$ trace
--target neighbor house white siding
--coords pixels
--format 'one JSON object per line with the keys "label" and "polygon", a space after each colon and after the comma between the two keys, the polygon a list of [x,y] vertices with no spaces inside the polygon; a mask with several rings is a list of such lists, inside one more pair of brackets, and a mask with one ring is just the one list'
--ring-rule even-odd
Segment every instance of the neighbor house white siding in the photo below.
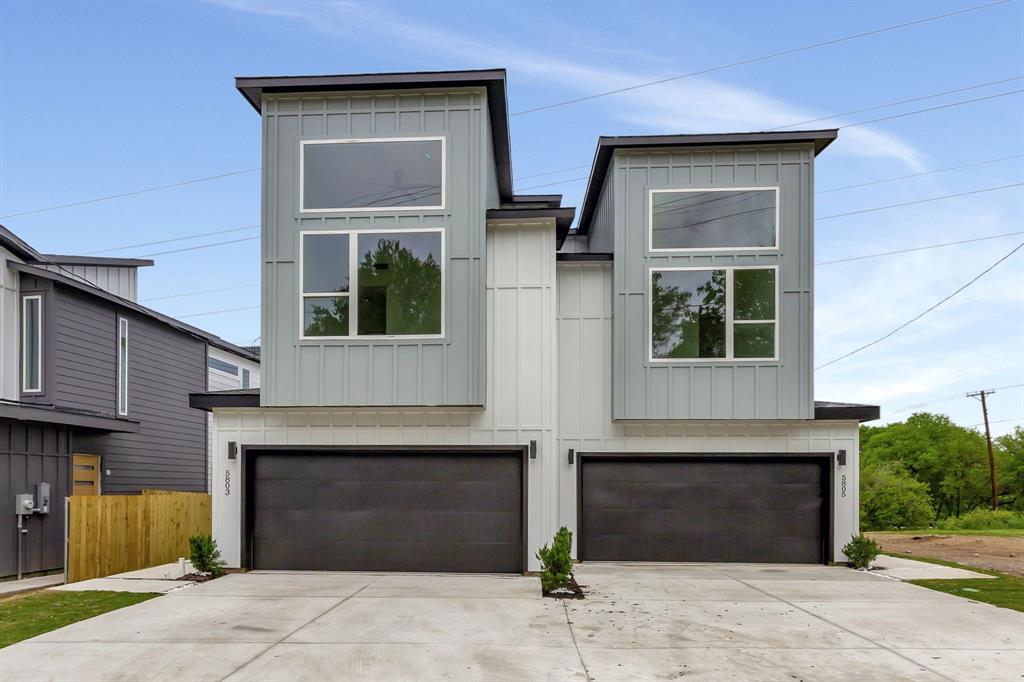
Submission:
{"label": "neighbor house white siding", "polygon": [[501,444],[528,445],[531,440],[537,440],[538,458],[529,461],[527,523],[529,570],[540,568],[533,554],[557,529],[558,454],[555,449],[556,405],[556,357],[555,234],[553,221],[489,224],[487,232],[486,322],[487,366],[486,409],[437,408],[265,408],[242,410],[215,410],[213,499],[214,535],[229,566],[240,565],[239,460],[227,460],[227,441],[244,444],[340,444],[393,445],[416,444],[483,445]]}
{"label": "neighbor house white siding", "polygon": [[0,247],[0,256],[4,263],[0,270],[0,400],[19,400],[20,362],[20,302],[19,298],[20,282],[20,275],[6,266],[8,259],[21,262],[15,255]]}
{"label": "neighbor house white siding", "polygon": [[[232,374],[217,368],[207,366],[207,391],[234,390],[242,388],[242,369],[247,369],[250,373],[250,388],[258,388],[260,384],[260,364],[214,347],[208,345],[208,357],[217,359],[232,364],[238,369]],[[213,471],[214,467],[213,456],[213,417],[211,413],[208,417],[208,433],[207,489],[212,492]]]}

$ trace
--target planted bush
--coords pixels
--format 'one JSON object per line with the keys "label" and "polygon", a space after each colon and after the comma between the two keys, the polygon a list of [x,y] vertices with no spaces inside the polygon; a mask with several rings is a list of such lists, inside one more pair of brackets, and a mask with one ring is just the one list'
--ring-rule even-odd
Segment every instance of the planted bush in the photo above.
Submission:
{"label": "planted bush", "polygon": [[1024,529],[1024,513],[1006,510],[977,509],[958,517],[951,517],[940,522],[939,527],[946,530],[988,530],[1011,529]]}
{"label": "planted bush", "polygon": [[572,578],[572,559],[571,555],[572,541],[572,533],[564,525],[556,533],[550,547],[546,544],[537,552],[536,556],[542,565],[541,582],[543,590],[547,592],[560,588],[568,587]]}
{"label": "planted bush", "polygon": [[200,573],[206,573],[216,577],[224,573],[225,563],[222,559],[216,541],[208,534],[197,534],[189,537],[190,559],[194,570]]}
{"label": "planted bush", "polygon": [[843,552],[847,557],[851,566],[857,569],[865,569],[869,567],[871,563],[881,552],[881,547],[874,541],[861,534],[851,537],[851,541],[842,548]]}

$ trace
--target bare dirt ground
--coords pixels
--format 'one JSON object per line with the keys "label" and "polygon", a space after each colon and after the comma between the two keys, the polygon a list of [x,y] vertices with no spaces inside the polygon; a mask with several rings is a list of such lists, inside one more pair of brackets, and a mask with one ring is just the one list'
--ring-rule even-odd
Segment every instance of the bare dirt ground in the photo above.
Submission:
{"label": "bare dirt ground", "polygon": [[942,560],[1024,576],[1024,537],[1014,537],[924,534],[919,535],[877,532],[866,534],[880,544],[884,552],[893,552]]}

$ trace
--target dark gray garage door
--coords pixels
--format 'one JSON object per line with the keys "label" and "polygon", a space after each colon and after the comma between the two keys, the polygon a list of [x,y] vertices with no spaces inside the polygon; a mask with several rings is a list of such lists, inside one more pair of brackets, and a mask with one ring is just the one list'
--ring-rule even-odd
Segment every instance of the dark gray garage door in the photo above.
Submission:
{"label": "dark gray garage door", "polygon": [[662,458],[607,458],[581,457],[580,555],[585,560],[703,562],[768,562],[823,563],[827,520],[826,475],[821,460],[769,460]]}
{"label": "dark gray garage door", "polygon": [[458,572],[519,572],[523,571],[522,516],[522,455],[518,452],[368,452],[255,451],[247,454],[246,461],[249,495],[246,503],[250,566],[258,569]]}

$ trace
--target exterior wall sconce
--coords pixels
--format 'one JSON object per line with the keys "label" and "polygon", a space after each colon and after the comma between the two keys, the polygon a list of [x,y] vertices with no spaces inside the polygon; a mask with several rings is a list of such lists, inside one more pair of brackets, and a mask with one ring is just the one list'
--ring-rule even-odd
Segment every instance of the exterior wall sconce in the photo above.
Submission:
{"label": "exterior wall sconce", "polygon": [[530,459],[537,459],[537,440],[531,440],[529,444],[529,455]]}
{"label": "exterior wall sconce", "polygon": [[228,459],[230,460],[237,459],[237,441],[228,441]]}

